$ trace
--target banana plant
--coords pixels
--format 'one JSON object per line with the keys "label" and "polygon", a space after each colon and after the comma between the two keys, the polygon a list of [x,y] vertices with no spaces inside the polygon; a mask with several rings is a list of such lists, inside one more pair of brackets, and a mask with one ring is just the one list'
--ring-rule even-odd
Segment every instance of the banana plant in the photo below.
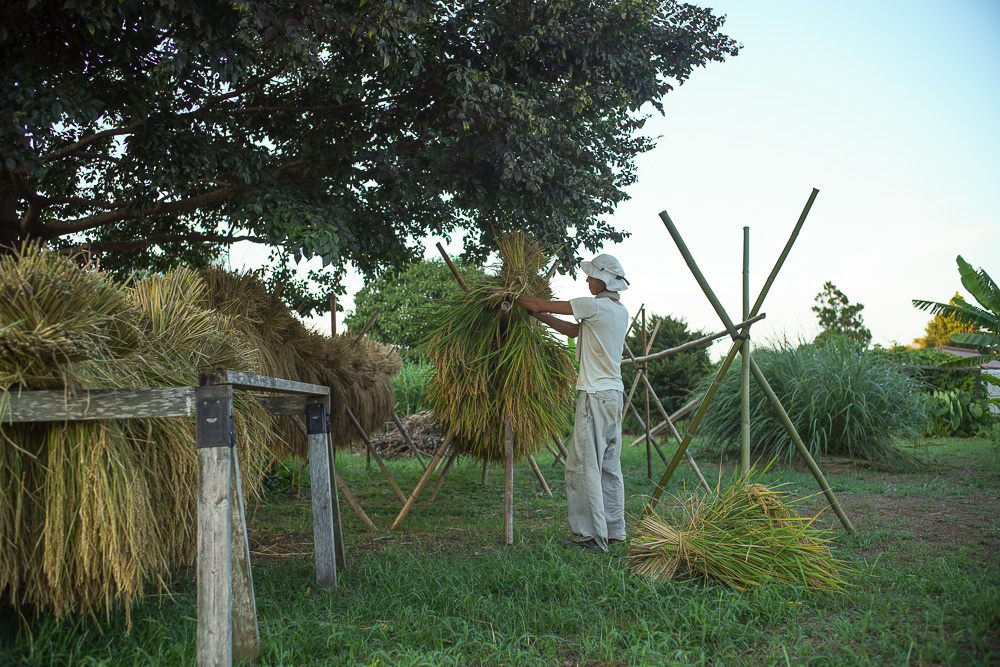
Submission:
{"label": "banana plant", "polygon": [[[913,305],[919,309],[929,311],[934,315],[943,314],[959,321],[979,327],[980,331],[976,333],[954,333],[951,338],[953,342],[978,348],[981,354],[969,357],[963,357],[941,364],[942,367],[955,367],[977,365],[1000,359],[1000,289],[984,269],[976,270],[959,255],[957,261],[962,284],[978,303],[978,307],[959,297],[954,305],[922,300],[912,300]],[[985,373],[981,379],[989,383],[1000,386],[1000,380]],[[989,402],[1000,407],[1000,399],[993,398]]]}

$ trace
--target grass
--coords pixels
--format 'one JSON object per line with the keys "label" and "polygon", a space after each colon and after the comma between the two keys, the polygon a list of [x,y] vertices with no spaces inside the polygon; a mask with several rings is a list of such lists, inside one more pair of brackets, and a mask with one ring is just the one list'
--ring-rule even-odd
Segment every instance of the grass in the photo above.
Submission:
{"label": "grass", "polygon": [[[556,496],[542,496],[527,464],[516,469],[515,546],[501,547],[502,473],[491,467],[489,486],[480,486],[481,465],[465,462],[453,470],[434,504],[420,503],[395,533],[369,534],[342,502],[348,562],[335,594],[316,590],[310,544],[300,545],[295,538],[311,539],[308,487],[272,494],[265,503],[250,508],[254,577],[261,635],[261,665],[554,665],[771,664],[893,665],[994,664],[1000,659],[1000,570],[995,554],[1000,542],[996,529],[1000,468],[994,447],[984,440],[948,440],[933,448],[940,465],[928,472],[903,474],[856,470],[828,474],[839,498],[860,532],[854,537],[837,530],[832,552],[858,571],[848,574],[849,593],[812,593],[803,588],[767,584],[745,592],[692,580],[656,583],[629,573],[622,544],[604,556],[563,547],[565,504],[559,469],[547,454],[538,459]],[[19,628],[12,618],[0,618],[0,664],[164,665],[194,663],[196,617],[194,570],[176,572],[168,596],[149,596],[133,609],[130,634],[121,610],[101,626],[86,618],[42,619]],[[385,529],[395,517],[399,504],[374,465],[368,471],[363,458],[340,453],[337,467],[376,524]],[[623,456],[628,512],[637,517],[651,486],[645,478],[645,450],[627,447]],[[771,469],[765,483],[789,482],[784,489],[799,497],[814,494],[817,487],[808,472]],[[402,489],[412,489],[421,471],[414,461],[388,462]],[[683,466],[671,482],[671,489],[695,485],[694,476]],[[700,460],[705,475],[726,478],[733,470]],[[945,522],[928,524],[930,512],[942,512]],[[820,519],[836,530],[835,518],[828,510]],[[909,511],[917,501],[931,504],[931,510]],[[819,511],[821,497],[801,501]],[[933,494],[916,493],[922,484],[933,484]],[[981,480],[978,489],[965,484],[969,477]]]}

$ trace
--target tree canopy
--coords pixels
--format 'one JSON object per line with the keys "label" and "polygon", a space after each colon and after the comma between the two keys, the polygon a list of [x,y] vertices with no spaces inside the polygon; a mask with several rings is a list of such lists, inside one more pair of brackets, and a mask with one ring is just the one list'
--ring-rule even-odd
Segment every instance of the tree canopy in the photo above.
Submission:
{"label": "tree canopy", "polygon": [[816,313],[822,330],[816,337],[815,342],[820,343],[838,338],[846,339],[867,347],[872,337],[871,331],[864,325],[862,314],[865,305],[859,303],[851,304],[847,296],[830,281],[823,284],[823,289],[815,298],[817,305],[810,308]]}
{"label": "tree canopy", "polygon": [[[926,326],[924,337],[918,338],[913,341],[914,345],[921,349],[935,349],[939,346],[954,344],[951,339],[953,334],[960,333],[975,333],[981,330],[978,326],[960,321],[952,316],[941,313],[936,313]],[[956,306],[964,300],[957,291],[953,298],[949,301],[949,305]]]}
{"label": "tree canopy", "polygon": [[240,239],[270,246],[278,258],[317,258],[341,272],[348,261],[369,277],[422,255],[419,238],[466,231],[465,256],[481,260],[503,230],[522,229],[561,251],[564,266],[575,266],[577,254],[626,235],[601,218],[627,197],[625,188],[636,179],[635,156],[652,148],[653,140],[641,135],[646,104],[661,111],[660,99],[699,67],[738,53],[738,44],[719,32],[724,20],[706,9],[667,0],[408,0],[235,0],[9,0],[0,6],[0,249],[35,239],[56,247],[86,246],[107,270],[162,269],[179,261],[206,265]]}

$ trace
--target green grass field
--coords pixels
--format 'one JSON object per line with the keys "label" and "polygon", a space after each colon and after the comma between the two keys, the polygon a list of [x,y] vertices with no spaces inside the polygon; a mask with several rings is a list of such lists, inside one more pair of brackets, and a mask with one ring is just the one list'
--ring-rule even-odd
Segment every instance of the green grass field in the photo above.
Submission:
{"label": "green grass field", "polygon": [[[819,519],[837,534],[833,551],[855,569],[848,594],[819,594],[784,586],[765,586],[744,593],[702,581],[649,582],[628,572],[624,544],[603,555],[567,548],[561,468],[547,454],[538,459],[555,496],[543,496],[527,463],[516,470],[515,546],[502,547],[502,471],[491,468],[488,486],[480,485],[481,464],[469,462],[454,467],[434,504],[428,504],[429,488],[401,527],[391,533],[369,533],[341,500],[348,562],[336,594],[314,589],[308,488],[288,484],[248,511],[261,639],[261,665],[592,665],[736,664],[793,665],[1000,665],[1000,450],[986,440],[950,440],[931,443],[926,450],[937,461],[928,472],[893,475],[827,462],[828,479],[859,532],[848,538],[829,509]],[[151,595],[133,609],[130,631],[122,611],[101,624],[87,618],[41,619],[21,626],[11,617],[0,618],[0,665],[193,665],[196,624],[194,569],[177,572],[166,595]],[[362,456],[339,455],[337,467],[378,527],[385,531],[398,513],[399,503],[374,464],[367,470]],[[622,457],[628,495],[627,511],[637,516],[652,485],[646,478],[646,450],[628,447]],[[787,482],[785,489],[798,498],[819,491],[809,472],[780,468],[766,473],[767,484]],[[414,460],[389,463],[404,493],[414,488],[421,469]],[[682,464],[667,491],[693,486],[695,476]],[[728,479],[732,467],[700,461],[709,480]],[[821,495],[803,502],[815,512],[825,505]],[[657,479],[665,466],[653,466]]]}

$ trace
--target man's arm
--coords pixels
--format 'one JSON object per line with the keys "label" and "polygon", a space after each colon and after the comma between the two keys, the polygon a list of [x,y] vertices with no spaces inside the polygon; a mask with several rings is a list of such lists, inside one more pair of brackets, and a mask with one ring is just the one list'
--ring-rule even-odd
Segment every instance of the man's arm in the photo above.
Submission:
{"label": "man's arm", "polygon": [[572,307],[568,301],[545,301],[529,295],[523,295],[516,298],[515,303],[529,311],[538,319],[552,328],[559,333],[574,338],[579,334],[579,323],[567,321],[554,317],[550,313],[572,315]]}

